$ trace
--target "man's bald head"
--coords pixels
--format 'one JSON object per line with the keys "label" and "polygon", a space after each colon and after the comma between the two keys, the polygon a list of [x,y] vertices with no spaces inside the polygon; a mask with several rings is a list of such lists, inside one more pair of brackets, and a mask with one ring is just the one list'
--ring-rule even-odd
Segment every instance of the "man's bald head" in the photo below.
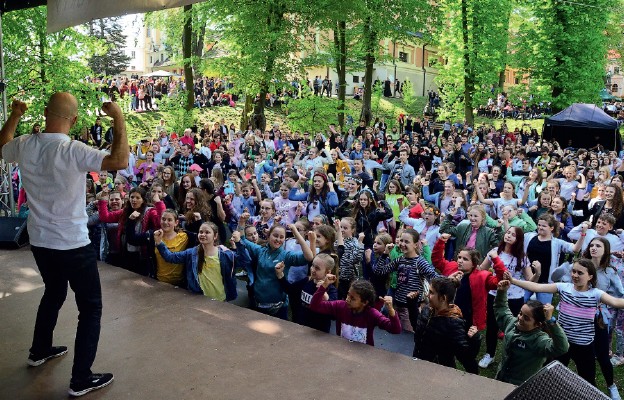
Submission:
{"label": "man's bald head", "polygon": [[76,121],[78,110],[78,104],[76,98],[71,94],[67,92],[57,92],[51,96],[46,109],[46,131],[50,132],[69,133],[70,129]]}

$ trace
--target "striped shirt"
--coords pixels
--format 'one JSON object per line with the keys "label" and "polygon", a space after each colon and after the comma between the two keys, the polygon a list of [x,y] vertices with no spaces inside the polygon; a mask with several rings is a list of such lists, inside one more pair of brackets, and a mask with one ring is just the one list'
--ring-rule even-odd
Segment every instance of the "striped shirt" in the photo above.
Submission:
{"label": "striped shirt", "polygon": [[559,316],[558,320],[566,335],[569,342],[579,345],[586,345],[591,344],[594,340],[595,333],[594,328],[594,321],[600,299],[604,291],[594,288],[583,292],[575,291],[573,283],[556,283],[561,298],[559,305]]}
{"label": "striped shirt", "polygon": [[360,273],[364,251],[364,245],[355,238],[344,238],[344,246],[338,246],[337,251],[340,260],[339,267],[339,280],[345,280],[352,281],[352,280],[360,277]]}
{"label": "striped shirt", "polygon": [[435,270],[433,266],[420,256],[413,258],[407,258],[403,256],[391,261],[387,254],[378,258],[373,268],[374,275],[386,275],[393,271],[397,271],[397,288],[395,298],[398,306],[406,306],[407,302],[407,294],[413,291],[418,291],[420,297],[423,297],[423,283],[421,277],[422,276],[431,281],[434,278],[440,276]]}

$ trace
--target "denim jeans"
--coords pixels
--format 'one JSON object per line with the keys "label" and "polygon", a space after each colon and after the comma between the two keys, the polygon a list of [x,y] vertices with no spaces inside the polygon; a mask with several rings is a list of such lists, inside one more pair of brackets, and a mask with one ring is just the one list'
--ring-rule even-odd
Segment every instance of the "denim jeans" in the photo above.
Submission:
{"label": "denim jeans", "polygon": [[530,298],[531,298],[534,293],[535,295],[535,299],[539,301],[543,304],[550,304],[552,303],[553,295],[552,293],[542,293],[534,292],[536,293],[526,290],[525,289],[525,294],[524,298],[526,303]]}
{"label": "denim jeans", "polygon": [[37,314],[32,345],[30,352],[34,354],[46,354],[52,346],[53,332],[57,322],[59,312],[67,296],[68,284],[75,293],[75,299],[79,313],[74,352],[74,361],[72,371],[72,381],[83,381],[91,375],[91,368],[96,355],[100,332],[100,324],[102,312],[102,299],[99,273],[97,268],[96,253],[91,244],[80,248],[69,250],[57,250],[39,247],[31,246],[34,257],[45,285],[45,289]]}

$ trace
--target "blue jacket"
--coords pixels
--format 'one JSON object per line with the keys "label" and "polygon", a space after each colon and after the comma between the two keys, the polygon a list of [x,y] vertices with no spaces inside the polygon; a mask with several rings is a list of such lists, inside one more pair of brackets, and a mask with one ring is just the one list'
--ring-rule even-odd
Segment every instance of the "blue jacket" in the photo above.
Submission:
{"label": "blue jacket", "polygon": [[[241,267],[247,269],[250,262],[249,254],[243,246],[237,246],[236,253],[230,250],[224,250],[223,247],[219,247],[219,257],[221,269],[221,273],[226,294],[226,301],[230,301],[237,298],[236,279],[234,275],[235,267],[235,262],[239,263]],[[185,263],[186,274],[189,290],[196,293],[203,293],[199,283],[198,272],[198,245],[180,252],[171,252],[162,241],[157,247],[164,260],[171,263]]]}
{"label": "blue jacket", "polygon": [[287,297],[276,276],[275,271],[275,265],[282,260],[285,264],[284,272],[287,276],[291,266],[300,266],[308,263],[302,252],[285,251],[282,247],[274,250],[270,248],[268,244],[263,246],[251,242],[242,237],[236,248],[246,248],[249,253],[254,271],[254,279],[253,283],[254,293],[254,299],[256,303],[275,303],[283,301],[287,304]]}
{"label": "blue jacket", "polygon": [[[338,194],[334,191],[329,191],[326,196],[326,198],[318,198],[320,209],[320,213],[332,218],[334,214],[334,209],[339,205]],[[310,192],[298,193],[296,188],[292,188],[289,194],[289,200],[294,201],[308,201],[307,206],[308,214],[310,207],[314,206],[314,201],[309,201]],[[311,197],[316,198],[316,195]]]}

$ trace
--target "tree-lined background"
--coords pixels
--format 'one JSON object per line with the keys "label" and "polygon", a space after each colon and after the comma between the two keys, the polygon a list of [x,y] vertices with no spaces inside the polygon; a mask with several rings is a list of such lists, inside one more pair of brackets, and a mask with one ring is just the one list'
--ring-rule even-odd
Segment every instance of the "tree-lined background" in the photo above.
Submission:
{"label": "tree-lined background", "polygon": [[[575,102],[598,103],[600,89],[604,87],[606,56],[609,49],[619,51],[622,44],[622,0],[586,0],[570,2],[563,0],[536,0],[529,2],[510,0],[350,0],[339,2],[320,0],[269,0],[234,2],[210,0],[184,7],[147,14],[145,24],[164,31],[172,62],[184,65],[186,81],[202,75],[227,77],[243,100],[238,117],[241,127],[249,123],[263,129],[267,123],[264,101],[253,101],[299,80],[306,87],[306,67],[325,67],[337,71],[338,98],[317,99],[304,88],[298,99],[290,100],[285,111],[285,119],[293,128],[313,132],[333,123],[343,127],[347,114],[369,121],[376,116],[375,96],[380,94],[373,86],[374,64],[392,62],[392,56],[379,43],[385,38],[397,43],[425,43],[436,48],[443,59],[436,82],[443,100],[442,116],[473,122],[473,109],[503,89],[504,72],[508,67],[519,71],[523,82],[509,89],[509,97],[516,102],[521,98],[552,103],[555,111]],[[45,29],[45,7],[7,13],[3,18],[7,92],[8,98],[21,97],[30,102],[35,115],[42,115],[43,104],[54,90],[69,90],[80,95],[83,122],[88,125],[94,117],[92,111],[100,101],[98,78],[116,75],[127,66],[128,60],[123,54],[124,38],[117,19],[106,19],[48,35]],[[364,97],[355,116],[346,98],[346,73],[365,71]],[[192,94],[191,90],[186,95],[167,105],[168,109],[182,108],[188,115],[180,117],[192,120]],[[401,106],[408,111],[417,103],[408,95]]]}

